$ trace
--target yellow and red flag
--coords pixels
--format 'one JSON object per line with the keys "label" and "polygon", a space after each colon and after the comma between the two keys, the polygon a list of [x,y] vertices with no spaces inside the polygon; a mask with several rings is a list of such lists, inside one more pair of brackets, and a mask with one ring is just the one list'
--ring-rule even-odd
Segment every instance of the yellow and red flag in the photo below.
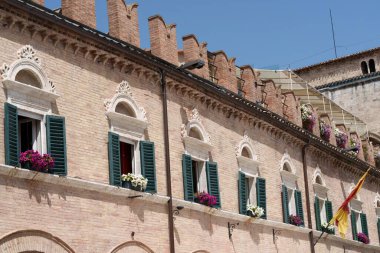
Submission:
{"label": "yellow and red flag", "polygon": [[366,177],[368,174],[370,169],[368,169],[365,174],[361,177],[359,181],[355,187],[351,192],[348,197],[347,197],[333,217],[330,221],[329,224],[333,224],[335,222],[336,225],[342,238],[344,238],[346,234],[348,226],[348,221],[349,209],[348,205],[349,203],[355,196],[361,188],[364,182]]}

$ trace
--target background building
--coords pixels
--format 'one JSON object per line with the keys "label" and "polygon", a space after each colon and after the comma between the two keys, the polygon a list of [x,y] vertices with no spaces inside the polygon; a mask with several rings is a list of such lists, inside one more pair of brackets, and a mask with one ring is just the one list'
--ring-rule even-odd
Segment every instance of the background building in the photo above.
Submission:
{"label": "background building", "polygon": [[[330,114],[319,113],[313,104],[326,99],[297,77],[285,71],[275,72],[254,69],[249,66],[236,66],[234,58],[228,57],[223,51],[209,52],[206,43],[199,43],[194,35],[183,36],[183,49],[178,49],[175,25],[167,25],[161,16],[149,17],[151,50],[140,50],[136,5],[127,5],[122,1],[108,1],[110,35],[95,30],[94,0],[62,0],[62,9],[54,11],[42,7],[43,1],[3,0],[0,4],[0,58],[2,82],[0,116],[4,121],[0,128],[0,187],[1,205],[0,252],[198,252],[380,252],[378,224],[380,212],[379,170],[373,169],[361,192],[351,204],[351,224],[346,240],[332,234],[324,236],[313,249],[314,242],[320,234],[322,223],[330,219],[361,176],[374,163],[370,143],[355,131],[349,132],[345,125],[336,125],[360,146],[356,155],[344,150],[350,146],[338,147],[334,135],[328,140],[321,139],[319,121],[333,127]],[[51,154],[57,163],[51,174],[19,168],[19,153],[31,149]],[[121,187],[121,174],[129,172],[142,174],[149,179],[146,193]],[[301,104],[307,107],[314,117],[314,127],[306,131],[302,126]],[[196,194],[204,191],[216,196],[217,203],[212,207],[196,203]],[[249,217],[245,210],[247,202],[265,208],[265,215],[259,219]],[[206,63],[201,69],[184,70],[180,64],[201,59]],[[298,215],[303,221],[303,227],[290,224],[289,215]],[[372,243],[366,245],[357,241],[358,232],[368,235]]]}

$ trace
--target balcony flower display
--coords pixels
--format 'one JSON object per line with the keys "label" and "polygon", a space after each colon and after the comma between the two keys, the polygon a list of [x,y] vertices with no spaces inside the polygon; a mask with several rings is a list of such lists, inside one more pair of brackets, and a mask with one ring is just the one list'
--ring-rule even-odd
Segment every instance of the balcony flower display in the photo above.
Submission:
{"label": "balcony flower display", "polygon": [[320,131],[321,138],[327,142],[329,142],[330,141],[331,131],[332,130],[330,125],[327,124],[321,119],[319,123]]}
{"label": "balcony flower display", "polygon": [[289,223],[296,226],[303,226],[303,224],[304,224],[302,219],[300,219],[302,218],[296,215],[290,215],[289,218]]}
{"label": "balcony flower display", "polygon": [[247,204],[247,214],[251,216],[252,217],[259,218],[264,215],[264,209],[261,207],[255,205],[249,204]]}
{"label": "balcony flower display", "polygon": [[313,131],[313,128],[315,124],[316,120],[315,115],[314,117],[312,109],[308,106],[309,105],[304,104],[302,105],[301,106],[301,116],[303,128],[311,132]]}
{"label": "balcony flower display", "polygon": [[352,138],[350,138],[350,140],[349,144],[350,148],[353,148],[354,150],[349,151],[350,154],[354,156],[357,156],[359,152],[361,146],[359,142],[356,140]]}
{"label": "balcony flower display", "polygon": [[200,192],[202,193],[198,193],[196,197],[196,202],[197,202],[204,205],[212,207],[217,204],[217,198],[214,196],[205,192]]}
{"label": "balcony flower display", "polygon": [[357,238],[359,239],[357,240],[365,244],[369,244],[370,241],[366,234],[362,233],[358,233]]}
{"label": "balcony flower display", "polygon": [[22,168],[33,170],[46,173],[51,172],[55,165],[54,160],[49,154],[45,154],[41,155],[38,151],[32,150],[28,150],[26,151],[21,153],[19,159],[19,164],[20,162]]}
{"label": "balcony flower display", "polygon": [[137,175],[130,173],[127,174],[123,174],[121,177],[122,183],[122,187],[128,188],[137,191],[144,191],[146,188],[149,180],[141,175]]}
{"label": "balcony flower display", "polygon": [[330,224],[326,223],[328,222],[323,222],[321,225],[323,233],[324,232],[330,234],[334,234],[334,225]]}
{"label": "balcony flower display", "polygon": [[334,132],[336,138],[337,146],[340,148],[345,148],[345,146],[347,142],[348,138],[347,134],[340,130],[341,129],[336,128],[335,127]]}

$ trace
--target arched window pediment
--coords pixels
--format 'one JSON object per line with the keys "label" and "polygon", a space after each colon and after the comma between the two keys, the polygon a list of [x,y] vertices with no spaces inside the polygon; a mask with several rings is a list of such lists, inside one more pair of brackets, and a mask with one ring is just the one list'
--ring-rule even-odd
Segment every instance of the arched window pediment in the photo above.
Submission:
{"label": "arched window pediment", "polygon": [[111,130],[119,133],[124,134],[123,133],[135,139],[142,139],[144,132],[148,125],[148,121],[146,116],[146,112],[144,108],[138,106],[133,96],[130,85],[127,81],[123,81],[119,84],[114,96],[110,99],[105,100],[104,103],[106,110],[106,114],[110,122]]}
{"label": "arched window pediment", "polygon": [[296,188],[296,184],[298,177],[296,174],[296,170],[294,165],[287,151],[288,150],[286,150],[280,162],[280,172],[283,183],[289,188]]}
{"label": "arched window pediment", "polygon": [[254,148],[251,140],[249,137],[247,132],[244,132],[244,135],[241,141],[235,147],[235,152],[240,170],[247,174],[254,176],[257,176],[259,172],[259,166],[260,164],[258,160],[257,154]]}
{"label": "arched window pediment", "polygon": [[129,241],[122,244],[110,251],[110,253],[127,252],[140,252],[153,253],[155,252],[146,245],[141,242],[133,240],[134,241]]}
{"label": "arched window pediment", "polygon": [[326,199],[327,197],[327,193],[329,189],[327,188],[321,171],[318,165],[317,166],[317,167],[315,171],[314,170],[313,181],[313,185],[314,191],[316,195],[317,196],[322,199]]}
{"label": "arched window pediment", "polygon": [[[362,207],[363,203],[361,200],[360,194],[358,193],[356,193],[356,194],[352,200],[350,202],[350,206],[352,209],[357,211],[360,212],[362,211]],[[356,185],[353,183],[352,183],[348,193],[348,195],[352,192]]]}
{"label": "arched window pediment", "polygon": [[205,128],[202,123],[199,113],[197,109],[193,109],[190,116],[187,124],[181,124],[181,133],[182,139],[185,145],[185,148],[188,154],[190,154],[194,157],[198,158],[202,160],[207,160],[209,155],[212,149],[211,139]]}

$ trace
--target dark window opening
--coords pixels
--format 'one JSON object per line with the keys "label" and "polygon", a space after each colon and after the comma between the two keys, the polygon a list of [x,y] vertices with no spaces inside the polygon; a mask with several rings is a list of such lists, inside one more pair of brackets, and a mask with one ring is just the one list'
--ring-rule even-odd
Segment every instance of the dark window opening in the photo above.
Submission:
{"label": "dark window opening", "polygon": [[372,59],[370,59],[369,62],[369,67],[370,73],[376,72],[375,61]]}
{"label": "dark window opening", "polygon": [[361,69],[363,74],[368,74],[368,67],[366,62],[364,61],[362,61],[361,64]]}
{"label": "dark window opening", "polygon": [[193,182],[193,190],[194,194],[197,194],[198,192],[198,165],[197,161],[192,160],[192,170],[193,180],[192,178]]}
{"label": "dark window opening", "polygon": [[128,143],[120,142],[120,150],[121,168],[121,172],[122,176],[124,174],[133,173],[133,169],[134,151],[134,146]]}
{"label": "dark window opening", "polygon": [[28,150],[36,150],[41,152],[40,147],[39,139],[40,131],[40,121],[38,120],[33,119],[21,116],[18,117],[19,127],[19,138],[20,152],[24,152]]}

